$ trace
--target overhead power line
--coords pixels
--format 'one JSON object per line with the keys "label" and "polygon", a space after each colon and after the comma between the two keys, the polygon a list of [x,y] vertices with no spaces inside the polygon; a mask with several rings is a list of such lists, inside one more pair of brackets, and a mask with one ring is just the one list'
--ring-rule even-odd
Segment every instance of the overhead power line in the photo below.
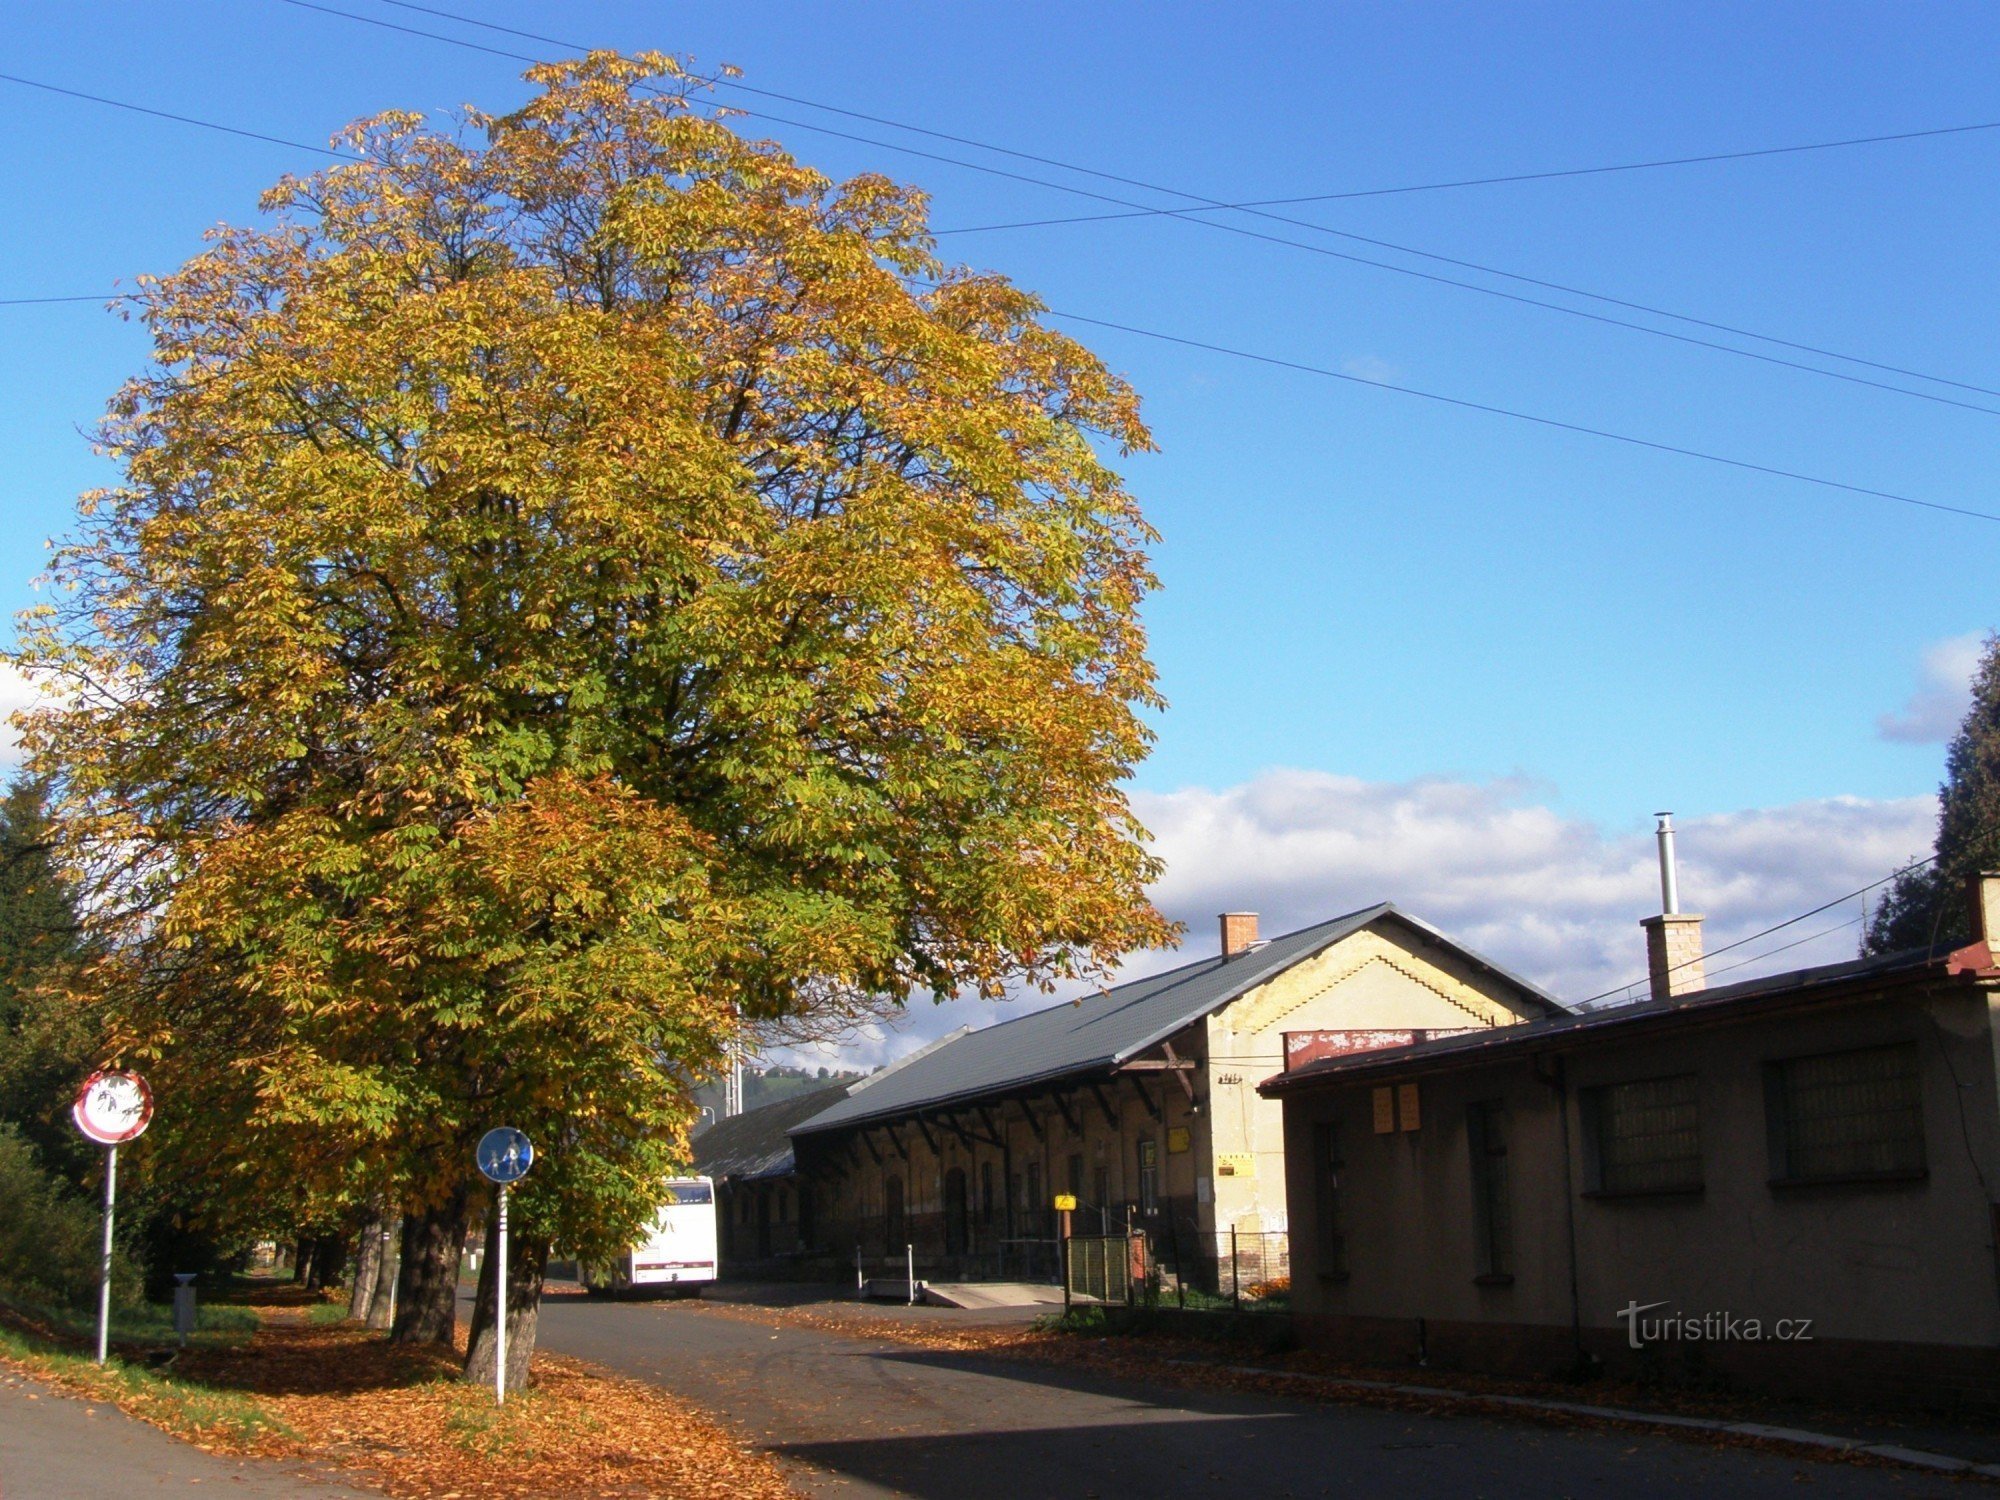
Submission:
{"label": "overhead power line", "polygon": [[[1183,347],[1418,398],[1430,402],[1715,464],[1734,469],[1984,521],[2000,522],[2000,515],[1683,446],[1413,387],[1386,383],[1322,366],[1058,309],[1047,309],[1050,316]],[[299,145],[189,116],[173,115],[167,117],[184,124],[291,145]],[[83,295],[0,300],[0,305],[99,300]],[[79,95],[115,107],[126,107],[122,101]],[[101,300],[124,300],[114,294]]]}
{"label": "overhead power line", "polygon": [[356,156],[326,147],[270,135],[154,108],[127,101],[85,92],[18,75],[0,73],[0,81],[113,108],[256,141],[283,146],[345,161],[359,160]]}
{"label": "overhead power line", "polygon": [[1877,498],[1980,520],[2000,523],[2000,514],[1976,510],[1705,451],[1400,384],[1387,383],[1335,369],[1085,315],[1048,308],[1049,316],[1189,348],[1413,397],[1432,402],[1760,474],[1867,497]]}
{"label": "overhead power line", "polygon": [[[1820,141],[1607,164],[1465,178],[1222,204],[1185,191],[1027,151],[751,85],[736,79],[717,76],[705,80],[718,86],[813,109],[1126,185],[1198,199],[1211,209],[1241,209],[1346,200],[1641,171],[1827,151],[1998,130],[2000,120]],[[584,44],[500,24],[410,0],[378,0],[381,4],[576,51],[591,50]]]}
{"label": "overhead power line", "polygon": [[[1705,964],[1708,959],[1752,943],[1858,898],[1911,872],[1935,862],[1934,854],[1901,867],[1891,874],[1748,936],[1717,948],[1703,955],[1671,966],[1663,972],[1670,973],[1695,964]],[[1605,991],[1577,1003],[1579,1008],[1648,983],[1649,979],[1640,979]],[[1781,947],[1770,952],[1785,951]]]}
{"label": "overhead power line", "polygon": [[[939,236],[1112,219],[1164,217],[1255,240],[1760,363],[1987,415],[2000,415],[1993,407],[1693,336],[1199,216],[1227,210],[1517,282],[1838,361],[2000,399],[1999,390],[1836,351],[1573,286],[1260,210],[1260,202],[1227,203],[1191,192],[748,85],[719,76],[699,80],[717,86],[799,104],[1151,191],[1194,200],[1196,206],[1155,207],[1078,187],[760,111],[728,106],[747,116],[1118,206],[1122,212],[1078,218],[1037,220],[935,231]],[[539,58],[307,0],[283,0],[294,7],[519,62],[536,62]],[[384,4],[574,51],[588,51],[586,44],[505,26],[406,0],[379,0]],[[1724,156],[1772,155],[2000,128],[1998,122],[1728,154]],[[1308,202],[1353,195],[1332,194],[1261,201],[1273,204]],[[1618,167],[1573,169],[1578,173],[1637,169],[1637,163]],[[1675,158],[1680,164],[1705,158]]]}

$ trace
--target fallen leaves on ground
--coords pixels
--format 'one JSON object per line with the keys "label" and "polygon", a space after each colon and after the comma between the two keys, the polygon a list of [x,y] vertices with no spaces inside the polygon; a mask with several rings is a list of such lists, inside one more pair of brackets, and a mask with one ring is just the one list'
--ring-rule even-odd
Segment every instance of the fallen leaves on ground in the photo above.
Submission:
{"label": "fallen leaves on ground", "polygon": [[311,1463],[411,1500],[513,1500],[517,1497],[684,1497],[688,1500],[797,1500],[777,1463],[747,1449],[694,1407],[652,1386],[604,1374],[579,1361],[538,1352],[531,1387],[496,1409],[491,1391],[458,1379],[458,1355],[442,1349],[403,1349],[358,1326],[310,1322],[303,1309],[274,1308],[256,1337],[239,1348],[188,1350],[176,1359],[169,1386],[245,1399],[270,1419],[260,1427],[193,1425],[179,1419],[182,1407],[146,1390],[131,1393],[85,1371],[22,1360],[23,1369],[73,1393],[109,1401],[210,1451]]}

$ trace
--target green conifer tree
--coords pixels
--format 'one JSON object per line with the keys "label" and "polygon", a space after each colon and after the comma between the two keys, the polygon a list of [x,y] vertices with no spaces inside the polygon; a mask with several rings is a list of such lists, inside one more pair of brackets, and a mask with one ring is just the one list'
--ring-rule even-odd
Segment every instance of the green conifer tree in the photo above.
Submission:
{"label": "green conifer tree", "polygon": [[1863,952],[1877,954],[1933,945],[1952,947],[1970,940],[1969,920],[1962,894],[1967,877],[1978,871],[2000,868],[2000,635],[1989,635],[1972,683],[1972,703],[1947,753],[1946,778],[1940,789],[1940,815],[1934,862],[1902,872],[1887,890],[1868,927]]}

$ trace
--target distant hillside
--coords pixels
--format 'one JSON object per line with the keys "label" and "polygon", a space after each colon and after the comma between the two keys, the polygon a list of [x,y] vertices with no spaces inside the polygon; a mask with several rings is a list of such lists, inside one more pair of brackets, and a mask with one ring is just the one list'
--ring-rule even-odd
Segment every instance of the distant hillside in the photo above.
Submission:
{"label": "distant hillside", "polygon": [[[822,1067],[815,1070],[784,1066],[746,1068],[744,1072],[744,1107],[746,1111],[806,1092],[863,1076],[859,1071],[832,1070]],[[719,1079],[703,1085],[696,1092],[696,1099],[705,1111],[696,1133],[723,1116],[724,1083]]]}

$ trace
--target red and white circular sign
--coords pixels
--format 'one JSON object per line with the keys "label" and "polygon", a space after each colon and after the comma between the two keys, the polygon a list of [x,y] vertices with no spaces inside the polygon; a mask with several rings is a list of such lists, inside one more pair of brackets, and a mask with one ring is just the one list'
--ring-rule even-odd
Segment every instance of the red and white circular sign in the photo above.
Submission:
{"label": "red and white circular sign", "polygon": [[114,1146],[135,1139],[145,1131],[153,1115],[154,1103],[149,1087],[139,1075],[127,1072],[105,1071],[92,1074],[83,1085],[72,1108],[73,1121],[82,1134],[101,1145]]}

